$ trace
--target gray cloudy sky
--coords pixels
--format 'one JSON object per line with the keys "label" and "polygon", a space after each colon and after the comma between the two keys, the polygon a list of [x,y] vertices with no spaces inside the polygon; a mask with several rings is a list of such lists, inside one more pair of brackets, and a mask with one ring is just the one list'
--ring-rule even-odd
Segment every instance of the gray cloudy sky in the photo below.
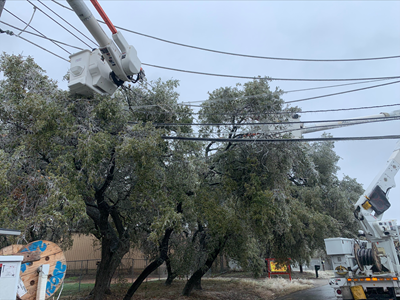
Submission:
{"label": "gray cloudy sky", "polygon": [[[100,1],[101,5],[114,24],[142,33],[181,43],[228,52],[275,57],[323,59],[360,58],[400,55],[400,1]],[[267,76],[277,78],[355,78],[393,76],[400,76],[400,59],[351,62],[305,62],[255,59],[224,55],[176,46],[122,31],[129,44],[134,45],[142,62],[167,67],[204,72],[245,76]],[[394,148],[397,140],[379,140],[375,141],[358,141],[336,142],[336,152],[341,156],[339,176],[345,174],[356,179],[366,187],[384,165]],[[383,87],[296,103],[302,110],[336,109],[400,103],[400,83]],[[207,92],[222,86],[233,86],[239,82],[244,84],[247,80],[187,74],[148,67],[144,67],[148,80],[155,80],[160,77],[164,80],[172,78],[180,80],[180,101],[195,101],[207,99]],[[67,89],[67,83],[61,80],[70,67],[68,63],[18,38],[0,34],[0,50],[12,54],[31,55],[50,77],[57,80],[63,89]],[[387,122],[354,126],[329,131],[334,137],[400,134],[400,121]],[[47,36],[83,48],[89,48],[37,9],[31,25]],[[320,120],[358,117],[399,109],[400,106],[386,108],[339,112],[303,114],[302,120]],[[359,88],[391,81],[383,81],[342,87],[284,94],[284,100],[288,101]],[[32,17],[33,7],[26,1],[6,0],[5,8],[27,22]],[[271,88],[278,86],[285,91],[338,84],[331,82],[272,81]],[[83,32],[89,34],[75,14],[51,1],[44,1],[44,3]],[[396,180],[398,187],[390,192],[391,209],[385,214],[385,218],[398,218],[400,210],[400,173]],[[45,40],[23,33],[22,36],[50,50],[67,59],[69,54]],[[0,20],[21,28],[25,25],[4,10]],[[75,31],[37,1],[32,2],[74,33]],[[0,29],[18,31],[0,23]],[[305,137],[318,137],[322,133],[314,133]],[[99,18],[91,4],[87,3],[93,13]],[[105,32],[111,36],[109,29],[104,26]],[[68,5],[66,1],[58,1],[64,5]],[[77,50],[66,47],[72,53]]]}

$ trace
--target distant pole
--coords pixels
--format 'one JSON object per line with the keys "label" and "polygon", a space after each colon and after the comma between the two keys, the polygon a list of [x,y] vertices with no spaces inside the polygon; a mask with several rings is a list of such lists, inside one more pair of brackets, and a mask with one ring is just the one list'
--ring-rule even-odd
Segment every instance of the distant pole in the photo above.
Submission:
{"label": "distant pole", "polygon": [[0,18],[5,4],[5,2],[6,0],[0,0]]}

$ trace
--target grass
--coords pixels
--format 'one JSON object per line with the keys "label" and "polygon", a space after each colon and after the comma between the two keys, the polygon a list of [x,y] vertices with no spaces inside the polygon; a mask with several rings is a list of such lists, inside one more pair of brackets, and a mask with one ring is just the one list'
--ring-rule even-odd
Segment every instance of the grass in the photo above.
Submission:
{"label": "grass", "polygon": [[[279,296],[285,295],[300,290],[310,288],[314,286],[314,281],[307,279],[294,279],[291,281],[281,278],[264,279],[266,278],[256,279],[237,277],[235,276],[242,275],[246,276],[249,274],[234,272],[235,277],[230,277],[204,278],[202,281],[203,290],[197,291],[193,291],[189,299],[191,300],[238,300],[242,299],[251,300],[272,300]],[[149,281],[143,283],[131,300],[186,300],[189,298],[181,296],[182,290],[187,280],[182,279],[180,280],[175,280],[171,286],[165,286],[163,280]],[[59,299],[70,300],[80,299],[88,295],[89,291],[93,288],[93,284],[81,283],[81,292],[78,292],[78,283],[65,283],[61,298]],[[122,299],[130,285],[131,284],[123,283],[112,285],[112,295],[106,296],[104,300],[117,300]]]}
{"label": "grass", "polygon": [[[89,294],[89,292],[93,289],[94,285],[93,283],[81,283],[79,288],[79,283],[64,283],[63,289],[61,295],[62,295],[61,299],[65,297],[66,296],[72,299],[71,296],[81,296]],[[56,293],[57,297],[60,290],[59,289]]]}

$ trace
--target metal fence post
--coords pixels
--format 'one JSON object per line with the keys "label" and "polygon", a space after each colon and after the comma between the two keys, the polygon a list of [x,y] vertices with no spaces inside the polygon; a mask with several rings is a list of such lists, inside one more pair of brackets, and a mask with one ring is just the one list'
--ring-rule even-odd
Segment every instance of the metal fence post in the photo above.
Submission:
{"label": "metal fence post", "polygon": [[78,292],[80,292],[81,283],[82,275],[83,271],[82,273],[83,269],[83,259],[81,262],[81,266],[79,279],[79,283]]}

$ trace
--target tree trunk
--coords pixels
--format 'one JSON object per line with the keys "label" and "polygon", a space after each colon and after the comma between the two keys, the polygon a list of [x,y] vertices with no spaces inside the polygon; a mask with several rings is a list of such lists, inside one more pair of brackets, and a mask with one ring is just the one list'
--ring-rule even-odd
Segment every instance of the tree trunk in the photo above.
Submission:
{"label": "tree trunk", "polygon": [[[112,278],[116,270],[120,264],[123,257],[129,250],[129,241],[126,241],[127,244],[122,244],[121,241],[117,241],[104,238],[102,240],[102,253],[101,260],[96,273],[96,278],[95,285],[93,291],[93,300],[100,300],[104,298],[104,294],[111,294],[110,287]],[[115,243],[119,243],[118,248],[114,251],[110,250],[112,249],[111,245]]]}
{"label": "tree trunk", "polygon": [[163,239],[159,248],[160,250],[160,254],[159,258],[154,261],[147,266],[131,286],[128,290],[123,300],[130,300],[142,283],[148,276],[160,266],[162,265],[167,258],[168,248],[169,239],[171,235],[173,230],[172,228],[168,228],[165,232]]}
{"label": "tree trunk", "polygon": [[301,264],[299,265],[300,271],[300,273],[303,273],[303,268]]}
{"label": "tree trunk", "polygon": [[164,284],[168,286],[172,284],[173,280],[177,277],[177,273],[172,271],[171,261],[170,260],[168,256],[165,261],[166,262],[167,272],[167,278]]}
{"label": "tree trunk", "polygon": [[194,286],[193,289],[196,290],[202,290],[201,281],[202,278],[200,278],[194,282]]}
{"label": "tree trunk", "polygon": [[[111,179],[108,178],[102,188],[95,193],[95,198],[89,198],[85,199],[87,215],[93,220],[98,232],[97,238],[101,241],[101,260],[96,273],[96,279],[94,288],[92,292],[93,296],[93,300],[103,300],[105,294],[110,292],[110,286],[112,278],[124,255],[129,251],[130,243],[128,230],[125,229],[122,223],[117,207],[108,205],[104,198],[104,193]],[[109,220],[110,215],[112,219],[115,227],[115,230]],[[113,167],[110,171],[113,172]]]}
{"label": "tree trunk", "polygon": [[187,282],[182,292],[183,297],[184,296],[189,296],[193,289],[202,289],[201,286],[201,280],[204,275],[211,267],[213,263],[225,245],[227,238],[228,237],[224,237],[224,239],[219,242],[217,247],[213,249],[213,250],[208,256],[206,261],[204,265],[192,274],[192,275]]}

